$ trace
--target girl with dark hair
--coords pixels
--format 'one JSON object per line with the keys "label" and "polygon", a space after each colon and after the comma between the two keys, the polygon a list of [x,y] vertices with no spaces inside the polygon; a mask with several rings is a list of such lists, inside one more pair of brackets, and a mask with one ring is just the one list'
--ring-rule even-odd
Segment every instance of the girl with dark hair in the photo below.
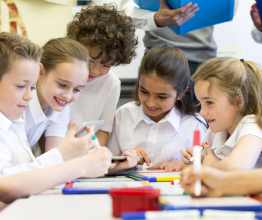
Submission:
{"label": "girl with dark hair", "polygon": [[193,101],[191,91],[189,87],[190,83],[190,73],[187,60],[180,49],[173,48],[163,45],[151,49],[143,59],[139,69],[138,81],[135,90],[135,102],[128,103],[117,110],[115,117],[115,127],[110,137],[108,146],[114,155],[121,155],[123,151],[135,149],[138,155],[145,157],[140,162],[141,165],[145,162],[149,167],[150,163],[153,167],[168,170],[181,170],[184,166],[180,150],[193,145],[193,133],[195,129],[199,129],[203,137],[207,129],[205,121],[202,117],[197,114]]}

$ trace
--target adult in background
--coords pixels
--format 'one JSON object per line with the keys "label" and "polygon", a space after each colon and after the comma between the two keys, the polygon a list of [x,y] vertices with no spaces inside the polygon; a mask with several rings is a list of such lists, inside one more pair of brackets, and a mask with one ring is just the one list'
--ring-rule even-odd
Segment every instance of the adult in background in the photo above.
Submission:
{"label": "adult in background", "polygon": [[[147,53],[152,47],[165,44],[171,47],[180,48],[188,60],[191,74],[192,75],[194,74],[198,66],[203,62],[209,59],[216,57],[217,46],[213,37],[213,33],[214,27],[212,26],[187,33],[183,35],[178,35],[168,27],[170,25],[179,26],[191,19],[199,9],[196,4],[188,3],[182,7],[174,10],[171,10],[167,5],[165,0],[160,0],[160,7],[157,12],[141,9],[131,0],[123,0],[122,9],[125,10],[126,14],[132,17],[136,28],[145,30],[145,36],[143,41],[146,48],[145,53]],[[198,103],[194,95],[195,103]],[[238,4],[238,0],[236,0],[236,5]],[[193,84],[191,88],[193,89]]]}
{"label": "adult in background", "polygon": [[251,11],[250,12],[252,20],[253,20],[254,26],[251,33],[252,33],[252,36],[254,40],[258,43],[262,43],[262,25],[260,15],[258,10],[257,3],[254,3],[251,8]]}

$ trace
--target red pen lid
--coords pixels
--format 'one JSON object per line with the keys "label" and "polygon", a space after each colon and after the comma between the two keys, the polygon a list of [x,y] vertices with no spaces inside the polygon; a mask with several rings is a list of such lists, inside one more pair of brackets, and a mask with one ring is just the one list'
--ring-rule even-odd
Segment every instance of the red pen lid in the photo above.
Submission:
{"label": "red pen lid", "polygon": [[200,146],[200,130],[195,130],[194,133],[194,146]]}

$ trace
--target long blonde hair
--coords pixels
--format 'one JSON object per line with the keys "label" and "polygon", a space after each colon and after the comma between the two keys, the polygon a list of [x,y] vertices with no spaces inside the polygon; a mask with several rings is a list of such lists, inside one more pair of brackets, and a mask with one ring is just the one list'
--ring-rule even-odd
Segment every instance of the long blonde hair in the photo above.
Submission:
{"label": "long blonde hair", "polygon": [[239,60],[235,58],[227,57],[222,57],[220,58],[216,58],[209,60],[204,63],[198,68],[196,72],[190,79],[196,83],[201,80],[206,80],[210,82],[210,85],[214,84],[220,88],[220,89],[228,94],[228,99],[231,104],[238,105],[236,98],[241,95],[243,100],[242,105],[239,111],[238,116],[242,117],[253,114],[256,116],[256,122],[262,131],[262,89],[261,91],[262,83],[262,72],[260,68],[254,63],[250,61]]}

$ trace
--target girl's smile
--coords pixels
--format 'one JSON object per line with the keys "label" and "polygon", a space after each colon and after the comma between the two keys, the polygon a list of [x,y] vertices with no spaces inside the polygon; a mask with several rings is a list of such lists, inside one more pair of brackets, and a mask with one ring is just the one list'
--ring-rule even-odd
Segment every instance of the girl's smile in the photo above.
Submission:
{"label": "girl's smile", "polygon": [[69,101],[64,101],[56,97],[54,97],[56,102],[57,102],[58,105],[62,106],[66,106],[67,105]]}
{"label": "girl's smile", "polygon": [[158,108],[151,108],[146,105],[147,109],[152,112],[154,112],[160,109]]}

